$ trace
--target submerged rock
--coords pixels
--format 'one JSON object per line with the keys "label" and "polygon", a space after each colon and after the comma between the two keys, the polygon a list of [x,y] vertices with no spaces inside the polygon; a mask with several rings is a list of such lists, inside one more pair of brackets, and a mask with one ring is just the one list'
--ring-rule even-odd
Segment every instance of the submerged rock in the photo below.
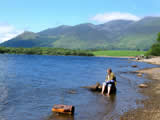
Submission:
{"label": "submerged rock", "polygon": [[132,67],[139,67],[136,65],[132,65]]}
{"label": "submerged rock", "polygon": [[142,77],[142,73],[138,73],[137,76]]}
{"label": "submerged rock", "polygon": [[[87,88],[89,90],[93,92],[101,92],[102,91],[102,85],[99,83],[97,82],[95,85],[87,86],[81,88]],[[116,93],[116,86],[111,87],[111,94],[115,94]],[[107,93],[107,88],[105,89],[104,93]],[[107,87],[107,86],[106,86]]]}
{"label": "submerged rock", "polygon": [[98,81],[95,85],[87,86],[82,87],[82,88],[86,88],[92,91],[101,91],[102,89],[102,84],[101,86],[99,82]]}
{"label": "submerged rock", "polygon": [[74,90],[69,90],[68,93],[71,94],[75,94],[78,93]]}
{"label": "submerged rock", "polygon": [[149,86],[146,84],[139,84],[139,87],[142,88],[147,88]]}

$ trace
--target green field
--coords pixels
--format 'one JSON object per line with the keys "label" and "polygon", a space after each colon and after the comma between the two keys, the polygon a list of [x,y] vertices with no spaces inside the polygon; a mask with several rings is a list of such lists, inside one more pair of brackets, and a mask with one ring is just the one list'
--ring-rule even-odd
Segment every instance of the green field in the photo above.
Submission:
{"label": "green field", "polygon": [[92,51],[92,53],[96,56],[110,56],[117,57],[115,56],[120,57],[129,57],[143,55],[147,52],[143,51],[135,51],[121,50],[107,50],[103,51]]}

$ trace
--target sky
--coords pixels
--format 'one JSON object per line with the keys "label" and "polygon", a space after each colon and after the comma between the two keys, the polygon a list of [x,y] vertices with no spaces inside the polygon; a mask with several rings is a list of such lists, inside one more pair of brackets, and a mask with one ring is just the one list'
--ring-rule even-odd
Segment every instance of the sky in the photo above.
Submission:
{"label": "sky", "polygon": [[134,20],[136,21],[141,19],[146,16],[160,16],[160,0],[1,0],[0,3],[0,42],[3,42],[14,37],[23,32],[26,31],[38,32],[48,28],[51,28],[56,27],[60,25],[73,25],[91,22],[89,23],[99,24],[107,22],[113,20],[121,19],[130,20]]}

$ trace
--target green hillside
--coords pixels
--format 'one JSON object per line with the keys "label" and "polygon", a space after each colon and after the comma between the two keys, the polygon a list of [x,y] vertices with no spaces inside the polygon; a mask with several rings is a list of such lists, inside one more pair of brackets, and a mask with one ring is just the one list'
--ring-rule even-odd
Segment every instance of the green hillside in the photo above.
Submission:
{"label": "green hillside", "polygon": [[152,44],[155,43],[156,39],[156,34],[152,33],[154,34],[146,34],[148,35],[144,34],[129,34],[125,36],[121,37],[119,42],[115,47],[119,48],[120,49],[125,49],[123,48],[135,50],[138,49],[145,50],[149,49]]}
{"label": "green hillside", "polygon": [[111,49],[116,50],[114,49],[127,50],[135,50],[139,49],[142,50],[146,50],[150,48],[155,41],[156,39],[156,35],[160,30],[160,17],[145,17],[145,18],[138,21],[117,20],[111,21],[103,24],[97,25],[91,24],[89,23],[81,24],[73,26],[69,26],[63,25],[56,28],[50,28],[37,33],[29,32],[25,32],[22,34],[16,37],[1,44],[0,45],[0,46],[11,47],[23,47],[27,48],[36,47],[48,47],[59,48],[80,49]]}

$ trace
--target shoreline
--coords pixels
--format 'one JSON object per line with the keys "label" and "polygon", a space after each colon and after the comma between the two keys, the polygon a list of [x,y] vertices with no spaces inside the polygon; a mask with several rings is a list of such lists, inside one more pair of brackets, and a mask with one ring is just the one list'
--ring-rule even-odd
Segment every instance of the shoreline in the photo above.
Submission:
{"label": "shoreline", "polygon": [[137,58],[133,56],[89,56],[92,57],[98,57],[111,58],[129,58],[127,59]]}
{"label": "shoreline", "polygon": [[[149,68],[136,71],[136,73],[140,74],[144,74],[144,77],[151,81],[149,81],[146,83],[145,84],[149,87],[145,88],[140,88],[139,92],[145,96],[149,97],[147,99],[138,101],[140,104],[144,105],[144,107],[131,110],[123,114],[120,118],[120,120],[153,120],[159,120],[160,118],[160,67],[155,67],[157,68]],[[138,60],[138,62],[144,62],[157,65],[160,65],[160,57],[157,57],[149,59]]]}
{"label": "shoreline", "polygon": [[141,62],[145,62],[151,64],[160,65],[160,57],[152,57],[154,58],[146,59],[136,60],[134,61]]}
{"label": "shoreline", "polygon": [[47,56],[75,56],[88,57],[98,57],[111,58],[125,58],[132,59],[137,57],[131,56],[88,56],[74,55],[56,55],[42,54],[22,54],[8,53],[0,53],[2,55],[34,55]]}

